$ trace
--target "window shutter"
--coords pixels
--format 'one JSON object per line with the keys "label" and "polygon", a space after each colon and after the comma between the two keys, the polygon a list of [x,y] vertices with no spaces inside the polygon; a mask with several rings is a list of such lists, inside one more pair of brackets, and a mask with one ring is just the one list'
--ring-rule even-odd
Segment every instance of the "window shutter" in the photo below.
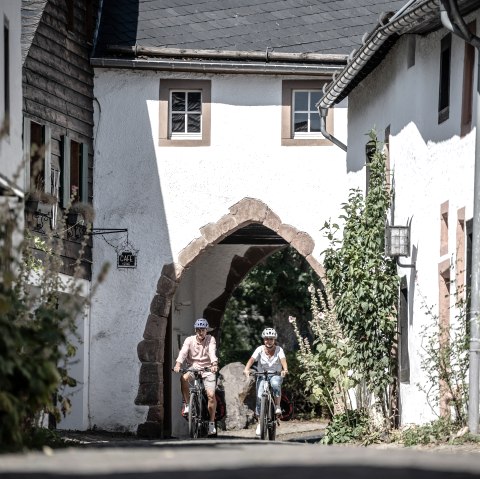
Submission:
{"label": "window shutter", "polygon": [[81,155],[80,176],[81,174],[80,183],[81,188],[80,195],[80,201],[84,203],[88,203],[88,146],[86,143],[82,143],[81,148]]}
{"label": "window shutter", "polygon": [[61,181],[61,193],[62,207],[65,208],[69,205],[70,201],[70,138],[66,135],[62,137],[62,158]]}
{"label": "window shutter", "polygon": [[31,124],[30,119],[24,117],[23,128],[23,135],[24,157],[25,172],[24,185],[24,189],[27,194],[30,190],[30,167],[31,145]]}
{"label": "window shutter", "polygon": [[52,192],[51,161],[51,128],[48,126],[43,126],[44,146],[45,150],[44,155],[45,160],[44,167],[44,178],[45,192],[50,193]]}

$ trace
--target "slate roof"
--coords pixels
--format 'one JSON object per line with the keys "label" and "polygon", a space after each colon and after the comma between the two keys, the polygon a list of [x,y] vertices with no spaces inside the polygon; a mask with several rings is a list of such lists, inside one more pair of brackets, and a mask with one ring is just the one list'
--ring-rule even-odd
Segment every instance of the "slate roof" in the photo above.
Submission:
{"label": "slate roof", "polygon": [[300,53],[347,54],[360,45],[363,34],[376,25],[382,12],[397,11],[406,1],[358,0],[125,0],[104,0],[95,57],[107,56],[105,47],[109,45],[154,47],[255,52],[264,52],[267,48],[275,52]]}

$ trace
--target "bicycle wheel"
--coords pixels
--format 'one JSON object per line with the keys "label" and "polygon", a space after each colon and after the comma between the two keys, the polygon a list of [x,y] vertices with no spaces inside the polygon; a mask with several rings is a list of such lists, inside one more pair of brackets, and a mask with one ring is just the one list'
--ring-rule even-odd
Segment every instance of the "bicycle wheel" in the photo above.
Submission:
{"label": "bicycle wheel", "polygon": [[272,398],[271,397],[269,402],[268,419],[268,439],[272,441],[274,441],[276,437],[276,422],[277,420],[275,412],[275,404]]}
{"label": "bicycle wheel", "polygon": [[268,403],[267,401],[268,399],[266,395],[262,395],[261,399],[261,403],[259,419],[260,429],[260,439],[264,440],[267,438],[268,430]]}
{"label": "bicycle wheel", "polygon": [[199,399],[196,393],[191,393],[189,403],[188,423],[189,435],[190,437],[195,439],[199,437],[201,421]]}

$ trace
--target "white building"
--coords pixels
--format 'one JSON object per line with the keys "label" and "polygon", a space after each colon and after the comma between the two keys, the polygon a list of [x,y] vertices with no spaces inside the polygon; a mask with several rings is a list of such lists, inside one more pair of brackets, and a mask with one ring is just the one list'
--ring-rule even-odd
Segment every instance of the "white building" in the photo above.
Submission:
{"label": "white building", "polygon": [[[475,151],[475,110],[474,92],[476,83],[475,49],[442,26],[438,2],[409,2],[408,8],[387,19],[384,25],[373,30],[344,70],[326,90],[321,107],[331,107],[347,94],[349,101],[347,170],[365,174],[365,134],[372,128],[376,129],[380,140],[385,141],[389,155],[389,167],[394,177],[395,197],[391,221],[394,225],[406,225],[411,220],[411,258],[400,258],[401,264],[415,264],[414,268],[398,267],[402,284],[399,326],[402,333],[400,369],[400,399],[402,423],[424,423],[449,409],[446,394],[441,398],[440,407],[429,407],[432,398],[420,391],[418,384],[425,386],[426,372],[421,368],[423,328],[434,320],[427,306],[445,328],[455,323],[458,310],[455,306],[457,299],[465,299],[465,285],[469,291],[473,207]],[[477,2],[460,2],[461,12],[472,31],[478,30],[480,14]]]}
{"label": "white building", "polygon": [[[194,319],[205,316],[217,333],[232,282],[237,284],[256,263],[281,245],[292,244],[321,275],[320,255],[326,244],[320,229],[327,219],[337,217],[350,187],[362,186],[363,170],[347,168],[344,152],[325,139],[319,131],[319,117],[315,107],[324,85],[343,66],[350,51],[361,43],[361,36],[375,24],[381,11],[400,6],[402,2],[359,2],[358,7],[345,8],[342,2],[329,2],[329,12],[317,1],[305,8],[291,6],[285,2],[249,2],[241,8],[227,8],[219,1],[207,6],[186,1],[174,9],[166,9],[162,1],[139,2],[134,13],[125,2],[104,2],[98,43],[92,62],[95,69],[95,162],[93,194],[97,226],[129,230],[106,238],[95,237],[93,252],[94,276],[106,259],[114,266],[93,297],[90,328],[89,405],[90,427],[137,431],[142,435],[185,434],[186,425],[180,414],[179,378],[170,369],[185,336],[192,334]],[[346,143],[346,101],[332,109],[327,120],[327,132]],[[133,268],[117,268],[117,255],[133,253]],[[262,237],[262,246],[252,239]]]}

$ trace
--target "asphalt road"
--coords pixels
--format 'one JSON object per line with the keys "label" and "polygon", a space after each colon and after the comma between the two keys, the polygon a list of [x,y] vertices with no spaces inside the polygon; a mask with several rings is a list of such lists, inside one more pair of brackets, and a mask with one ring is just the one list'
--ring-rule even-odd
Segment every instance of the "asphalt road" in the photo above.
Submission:
{"label": "asphalt road", "polygon": [[39,478],[62,479],[66,478],[139,479],[167,478],[172,479],[252,479],[269,477],[273,479],[345,479],[349,478],[388,479],[406,478],[417,479],[462,479],[480,477],[480,462],[478,454],[461,454],[449,452],[424,452],[406,449],[386,450],[355,447],[325,446],[317,444],[282,442],[270,443],[256,440],[219,438],[193,441],[137,441],[134,446],[126,441],[123,447],[113,447],[107,444],[103,447],[70,448],[42,453],[14,454],[0,456],[0,478]]}

